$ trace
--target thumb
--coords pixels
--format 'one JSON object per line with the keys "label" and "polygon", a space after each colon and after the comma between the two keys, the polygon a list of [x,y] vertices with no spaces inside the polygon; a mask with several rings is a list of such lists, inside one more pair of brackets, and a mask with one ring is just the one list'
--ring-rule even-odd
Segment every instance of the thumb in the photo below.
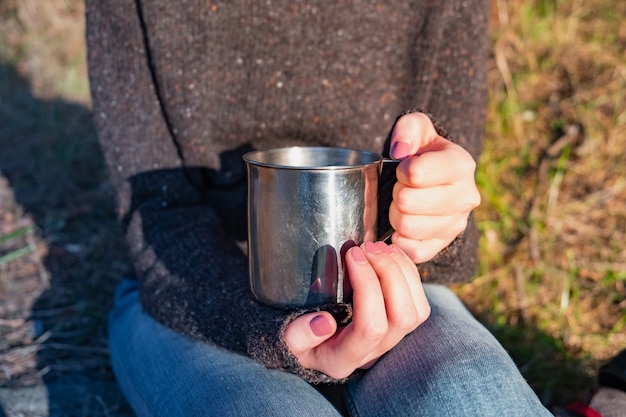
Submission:
{"label": "thumb", "polygon": [[423,148],[439,138],[431,120],[426,114],[417,112],[407,114],[399,118],[394,126],[391,137],[390,148],[390,156],[395,159],[404,159],[414,155],[423,150]]}
{"label": "thumb", "polygon": [[285,332],[284,340],[291,353],[297,356],[301,353],[306,352],[313,349],[334,335],[337,329],[337,323],[329,312],[317,312],[303,315],[295,319],[289,323]]}

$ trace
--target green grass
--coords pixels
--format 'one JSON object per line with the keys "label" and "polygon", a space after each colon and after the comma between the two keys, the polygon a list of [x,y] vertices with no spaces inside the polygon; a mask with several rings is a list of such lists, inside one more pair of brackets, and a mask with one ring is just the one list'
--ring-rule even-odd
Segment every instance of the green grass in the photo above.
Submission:
{"label": "green grass", "polygon": [[562,404],[581,396],[581,390],[594,388],[597,365],[626,346],[625,320],[626,310],[626,193],[624,159],[626,148],[626,107],[624,96],[626,73],[626,33],[621,24],[626,16],[625,4],[606,1],[518,1],[494,1],[493,42],[493,64],[489,79],[490,99],[485,147],[477,174],[477,181],[483,193],[483,204],[477,211],[478,226],[483,233],[480,273],[475,282],[459,288],[459,293],[510,351],[536,390],[551,401]]}

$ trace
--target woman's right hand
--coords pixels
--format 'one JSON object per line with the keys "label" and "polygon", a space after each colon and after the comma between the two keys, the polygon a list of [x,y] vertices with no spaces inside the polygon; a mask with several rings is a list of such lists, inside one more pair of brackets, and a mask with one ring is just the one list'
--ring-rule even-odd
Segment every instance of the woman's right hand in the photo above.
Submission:
{"label": "woman's right hand", "polygon": [[316,370],[336,379],[341,379],[350,375],[357,369],[366,369],[372,366],[376,361],[428,318],[430,310],[416,266],[404,252],[395,245],[388,245],[383,242],[367,242],[360,247],[354,246],[346,253],[346,262],[353,291],[353,318],[349,325],[339,328],[330,313],[326,312],[309,313],[301,316],[289,323],[285,334],[285,341],[291,353],[295,355],[303,367]]}

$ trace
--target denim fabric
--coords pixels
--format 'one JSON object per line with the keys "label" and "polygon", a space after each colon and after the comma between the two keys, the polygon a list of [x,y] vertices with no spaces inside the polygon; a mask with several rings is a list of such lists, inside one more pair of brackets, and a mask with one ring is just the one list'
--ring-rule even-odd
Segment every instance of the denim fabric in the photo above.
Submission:
{"label": "denim fabric", "polygon": [[432,309],[429,319],[378,361],[376,365],[357,380],[351,381],[347,386],[346,400],[352,416],[477,416],[536,417],[552,415],[542,405],[522,376],[508,354],[488,330],[475,320],[455,294],[444,286],[425,284],[424,287]]}
{"label": "denim fabric", "polygon": [[[134,281],[125,281],[119,287],[109,324],[109,334],[112,365],[122,391],[139,417],[216,416],[224,417],[235,416],[341,416],[332,404],[314,388],[295,375],[265,368],[249,358],[187,338],[159,324],[142,311]],[[442,286],[426,284],[425,288],[432,308],[431,317],[392,350],[380,359],[374,367],[343,386],[347,406],[352,417],[411,416],[550,416],[525,381],[506,352],[487,330],[473,318],[453,292]]]}

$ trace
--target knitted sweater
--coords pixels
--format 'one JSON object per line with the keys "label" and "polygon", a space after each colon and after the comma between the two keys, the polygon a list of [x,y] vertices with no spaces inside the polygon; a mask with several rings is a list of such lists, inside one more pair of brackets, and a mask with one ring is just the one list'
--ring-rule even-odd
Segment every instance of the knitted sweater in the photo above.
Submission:
{"label": "knitted sweater", "polygon": [[[188,336],[253,357],[266,366],[295,373],[315,384],[332,380],[324,374],[302,368],[283,343],[284,327],[300,312],[272,309],[256,302],[249,291],[246,249],[246,170],[241,157],[246,151],[296,145],[346,147],[386,153],[389,133],[397,116],[408,108],[425,108],[476,159],[479,155],[485,114],[488,7],[487,0],[413,1],[253,1],[87,0],[87,34],[89,71],[95,121],[117,200],[118,214],[126,233],[144,309],[158,321]],[[477,233],[472,221],[463,235],[433,260],[418,267],[425,282],[451,283],[470,279],[476,267]]]}

